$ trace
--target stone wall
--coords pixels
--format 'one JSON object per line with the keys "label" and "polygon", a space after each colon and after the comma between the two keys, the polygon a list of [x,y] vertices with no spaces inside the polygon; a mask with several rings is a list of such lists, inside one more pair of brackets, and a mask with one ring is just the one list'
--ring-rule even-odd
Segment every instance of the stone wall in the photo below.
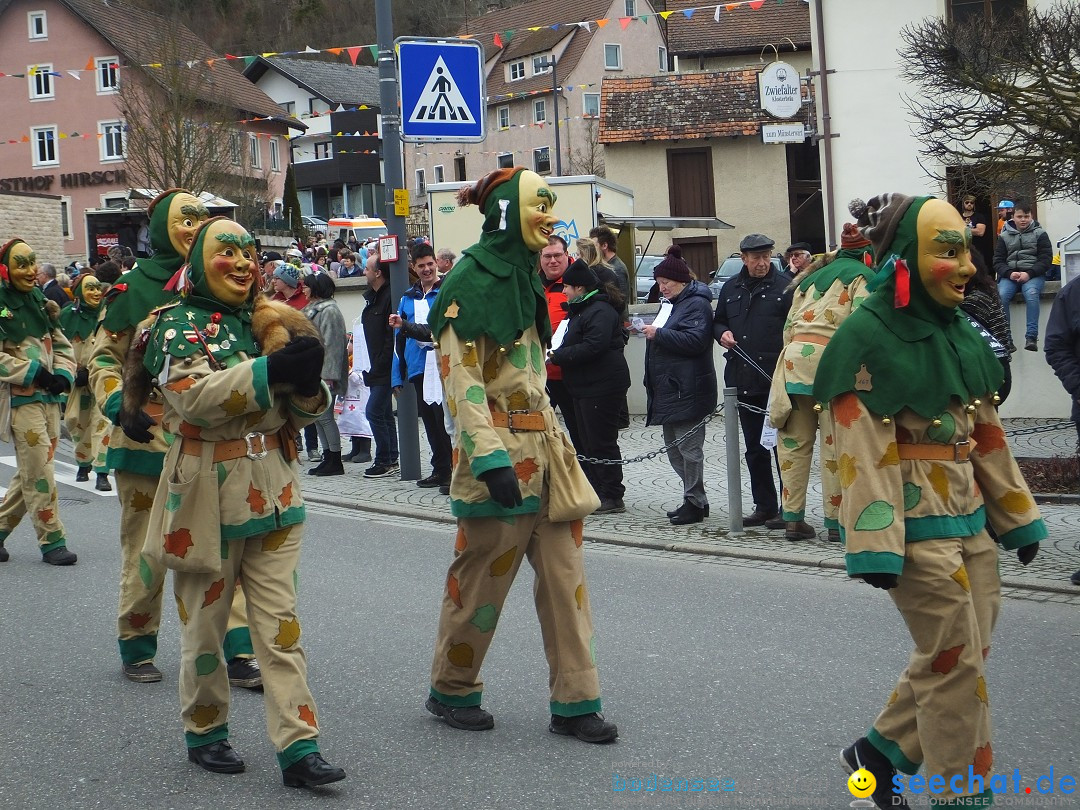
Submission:
{"label": "stone wall", "polygon": [[28,193],[10,193],[0,192],[0,219],[3,229],[0,233],[0,245],[18,236],[35,250],[39,261],[53,263],[60,272],[66,264],[60,197]]}

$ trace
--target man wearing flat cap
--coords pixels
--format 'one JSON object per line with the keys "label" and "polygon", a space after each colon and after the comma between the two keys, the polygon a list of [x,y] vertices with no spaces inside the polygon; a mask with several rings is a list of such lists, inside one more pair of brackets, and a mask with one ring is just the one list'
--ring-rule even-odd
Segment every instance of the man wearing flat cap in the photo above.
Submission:
{"label": "man wearing flat cap", "polygon": [[739,418],[744,440],[744,455],[750,478],[755,510],[743,521],[746,526],[773,524],[768,528],[783,528],[773,471],[771,454],[760,442],[772,372],[783,347],[783,330],[793,293],[787,289],[790,279],[772,266],[773,240],[762,234],[750,234],[741,241],[740,249],[743,266],[740,272],[724,283],[718,298],[714,318],[714,337],[726,351],[725,385],[738,388]]}
{"label": "man wearing flat cap", "polygon": [[792,279],[812,262],[813,258],[811,251],[811,247],[809,243],[800,241],[792,244],[786,249],[784,256],[785,269]]}

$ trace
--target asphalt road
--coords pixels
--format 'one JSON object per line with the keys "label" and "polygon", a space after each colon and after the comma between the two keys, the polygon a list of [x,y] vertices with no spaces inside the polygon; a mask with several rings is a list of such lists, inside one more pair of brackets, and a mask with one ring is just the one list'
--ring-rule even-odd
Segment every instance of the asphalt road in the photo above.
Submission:
{"label": "asphalt road", "polygon": [[[777,808],[847,807],[852,800],[837,762],[838,750],[866,730],[904,665],[910,642],[887,596],[829,571],[644,550],[588,546],[588,570],[606,715],[619,724],[621,739],[612,746],[592,746],[547,732],[547,673],[525,568],[512,591],[485,667],[485,705],[497,718],[493,732],[452,731],[423,710],[440,597],[454,538],[444,529],[332,507],[312,507],[300,577],[303,637],[322,726],[323,754],[350,774],[346,782],[316,791],[282,788],[258,693],[234,690],[230,740],[247,761],[247,772],[233,776],[207,774],[186,761],[177,701],[178,625],[168,585],[158,664],[166,675],[162,684],[130,684],[120,674],[114,619],[118,557],[116,500],[64,486],[60,497],[87,501],[61,507],[79,564],[63,570],[41,564],[28,521],[7,541],[13,559],[1,566],[0,657],[0,808],[290,808],[314,805],[343,808],[507,808],[734,807]],[[1075,606],[1008,600],[1004,604],[989,671],[998,770],[1020,769],[1028,785],[1041,773],[1080,775],[1076,664],[1080,635]],[[724,793],[678,794],[614,792],[613,778],[660,776],[723,780],[733,788]]]}

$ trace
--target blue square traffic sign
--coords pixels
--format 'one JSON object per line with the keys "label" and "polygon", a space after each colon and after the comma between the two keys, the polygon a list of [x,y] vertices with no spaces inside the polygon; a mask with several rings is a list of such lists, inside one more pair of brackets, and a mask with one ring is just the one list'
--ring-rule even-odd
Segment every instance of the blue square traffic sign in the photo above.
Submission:
{"label": "blue square traffic sign", "polygon": [[481,142],[486,137],[486,89],[483,47],[475,40],[455,40],[420,38],[400,38],[396,40],[402,140],[410,142],[427,141]]}

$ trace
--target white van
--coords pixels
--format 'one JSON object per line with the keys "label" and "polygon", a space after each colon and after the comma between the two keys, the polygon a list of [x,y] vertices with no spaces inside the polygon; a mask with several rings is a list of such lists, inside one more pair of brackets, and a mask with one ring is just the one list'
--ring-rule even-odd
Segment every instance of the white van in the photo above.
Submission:
{"label": "white van", "polygon": [[331,240],[340,239],[349,244],[353,239],[362,244],[368,240],[387,235],[388,231],[385,222],[378,218],[333,218],[329,220],[327,238]]}

